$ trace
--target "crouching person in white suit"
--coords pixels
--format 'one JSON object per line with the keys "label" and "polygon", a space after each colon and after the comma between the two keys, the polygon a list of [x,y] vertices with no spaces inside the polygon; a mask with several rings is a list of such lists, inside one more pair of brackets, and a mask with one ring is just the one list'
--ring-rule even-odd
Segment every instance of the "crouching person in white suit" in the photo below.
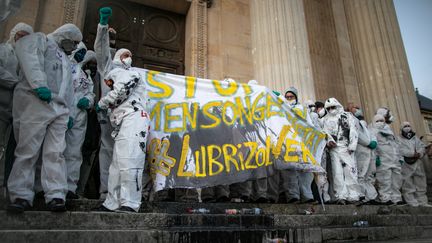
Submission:
{"label": "crouching person in white suit", "polygon": [[141,202],[142,180],[143,170],[145,161],[147,138],[150,120],[147,109],[146,87],[144,81],[138,72],[118,68],[114,68],[105,78],[105,82],[112,90],[104,97],[99,101],[96,107],[96,111],[111,109],[110,121],[114,128],[112,135],[114,139],[113,160],[109,168],[108,187],[108,196],[99,210],[100,211],[138,212]]}

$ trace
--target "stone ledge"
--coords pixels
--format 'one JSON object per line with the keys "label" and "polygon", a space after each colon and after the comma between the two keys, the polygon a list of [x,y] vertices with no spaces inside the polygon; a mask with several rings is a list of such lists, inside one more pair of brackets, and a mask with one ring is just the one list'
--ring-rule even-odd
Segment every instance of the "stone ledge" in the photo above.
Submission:
{"label": "stone ledge", "polygon": [[335,215],[331,214],[327,215],[322,214],[312,215],[236,215],[214,214],[176,214],[154,213],[127,214],[121,213],[93,212],[74,212],[56,213],[36,211],[29,211],[19,215],[11,214],[4,211],[0,211],[0,229],[8,229],[12,230],[19,229],[33,229],[84,230],[82,229],[93,230],[124,229],[127,230],[158,228],[159,229],[166,229],[175,227],[191,229],[198,227],[217,227],[251,229],[254,228],[266,229],[279,228],[293,228],[326,227],[334,226],[345,227],[351,227],[355,221],[364,220],[369,221],[369,226],[373,227],[378,226],[402,226],[406,225],[415,226],[432,226],[432,215],[409,215],[405,214],[387,215]]}
{"label": "stone ledge", "polygon": [[99,242],[103,243],[110,242],[147,242],[151,243],[180,242],[186,243],[199,242],[222,242],[226,243],[251,242],[268,242],[273,239],[278,238],[286,239],[289,242],[356,242],[364,240],[397,240],[420,239],[427,239],[432,237],[431,227],[405,226],[398,226],[396,227],[378,227],[356,228],[337,227],[319,228],[277,229],[258,229],[246,230],[242,229],[214,228],[178,229],[158,230],[153,229],[135,230],[0,230],[0,237],[3,243],[14,242],[30,242],[35,243],[42,242],[47,243],[56,242]]}

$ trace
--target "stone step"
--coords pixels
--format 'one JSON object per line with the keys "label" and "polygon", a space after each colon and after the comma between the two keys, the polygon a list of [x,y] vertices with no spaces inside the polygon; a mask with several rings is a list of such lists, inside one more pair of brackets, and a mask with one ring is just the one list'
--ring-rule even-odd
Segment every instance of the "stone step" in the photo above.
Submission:
{"label": "stone step", "polygon": [[384,241],[389,242],[391,239],[391,242],[398,240],[419,239],[429,239],[432,243],[432,226],[412,226],[406,225],[404,226],[387,226],[371,227],[359,228],[349,227],[345,228],[341,227],[332,227],[322,228],[322,240],[326,242],[347,242],[370,241]]}
{"label": "stone step", "polygon": [[[188,208],[204,208],[209,209],[211,214],[220,214],[224,213],[226,209],[261,208],[267,214],[278,214],[301,215],[307,213],[306,211],[316,214],[358,215],[379,214],[432,214],[432,207],[421,207],[399,206],[365,205],[360,206],[350,205],[325,205],[325,206],[313,204],[272,204],[266,203],[262,204],[250,203],[206,203],[184,202],[143,202],[139,212],[153,212],[158,213],[181,214],[186,213]],[[75,211],[91,211],[92,209],[101,205],[103,201],[97,200],[71,200],[66,202],[68,210]],[[45,204],[42,200],[36,200],[33,210],[38,211],[47,211]],[[7,202],[0,199],[0,209],[6,210]]]}
{"label": "stone step", "polygon": [[[324,205],[324,207],[320,204],[272,204],[266,203],[262,204],[252,203],[209,203],[187,202],[143,202],[140,209],[140,212],[153,212],[179,214],[187,212],[187,208],[204,208],[208,209],[213,213],[224,213],[225,209],[231,209],[252,208],[257,207],[263,209],[266,213],[281,214],[305,214],[305,210],[309,211],[313,211],[314,214],[350,214],[348,215],[357,214],[432,214],[432,207],[391,206],[373,205],[364,205],[360,206],[350,205]],[[102,204],[103,201],[95,200],[82,199],[80,200],[73,200],[67,201],[68,210],[75,211],[88,211]],[[47,211],[45,204],[42,199],[36,199],[35,201],[33,210],[38,211]],[[8,202],[4,199],[0,199],[0,209],[6,209]]]}
{"label": "stone step", "polygon": [[348,242],[371,241],[384,241],[409,240],[432,239],[432,227],[408,226],[390,226],[386,227],[351,228],[341,227],[315,228],[267,229],[242,229],[220,228],[216,227],[212,228],[180,229],[173,228],[168,230],[147,229],[133,230],[132,229],[92,230],[85,229],[79,230],[0,230],[0,237],[3,243],[16,242],[30,242],[35,243],[42,242],[46,243],[71,242],[89,243],[124,242],[162,243],[169,242],[193,243],[197,242],[220,243],[236,243],[249,242],[253,243],[272,242],[277,242],[276,239],[283,239],[287,242]]}
{"label": "stone step", "polygon": [[336,215],[332,214],[302,215],[275,215],[271,214],[255,215],[236,215],[214,214],[181,214],[147,213],[132,214],[118,213],[96,212],[74,212],[56,213],[41,211],[29,211],[19,215],[8,213],[4,211],[0,211],[0,229],[8,229],[12,230],[23,229],[45,229],[68,230],[76,229],[80,230],[84,229],[93,230],[118,229],[129,229],[162,228],[180,227],[189,228],[199,227],[256,228],[290,228],[313,227],[342,226],[351,227],[354,222],[362,220],[368,222],[370,226],[402,226],[406,225],[415,226],[432,226],[432,215],[424,214],[415,214],[411,215],[405,214],[379,215]]}
{"label": "stone step", "polygon": [[[362,206],[348,205],[323,205],[325,206],[314,204],[272,204],[268,203],[264,204],[244,203],[200,203],[156,202],[144,202],[141,207],[140,212],[150,212],[173,213],[179,214],[187,212],[187,208],[205,208],[210,210],[210,213],[224,213],[225,209],[259,208],[261,208],[266,214],[278,214],[303,215],[307,213],[320,214],[355,215],[382,214],[432,214],[432,207],[411,207],[406,205],[402,206],[363,205]],[[85,202],[81,201],[82,202],[70,202],[71,208],[73,210],[81,210],[89,207],[84,206]]]}

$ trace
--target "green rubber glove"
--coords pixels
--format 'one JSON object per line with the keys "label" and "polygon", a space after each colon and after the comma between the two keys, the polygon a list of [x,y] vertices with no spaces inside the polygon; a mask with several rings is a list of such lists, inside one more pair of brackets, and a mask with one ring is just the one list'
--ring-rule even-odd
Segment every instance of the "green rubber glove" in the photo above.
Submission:
{"label": "green rubber glove", "polygon": [[35,88],[34,90],[39,98],[40,99],[49,103],[51,101],[52,97],[50,89],[46,87]]}
{"label": "green rubber glove", "polygon": [[403,160],[399,160],[399,161],[401,165],[405,162]]}
{"label": "green rubber glove", "polygon": [[108,23],[109,18],[112,16],[112,11],[111,7],[104,7],[99,10],[100,22],[98,22],[102,25],[107,25]]}
{"label": "green rubber glove", "polygon": [[377,145],[377,142],[375,141],[371,141],[369,145],[367,146],[371,149],[376,149]]}
{"label": "green rubber glove", "polygon": [[271,91],[277,96],[281,95],[280,94],[280,92],[276,91]]}
{"label": "green rubber glove", "polygon": [[84,97],[82,98],[78,101],[77,106],[78,108],[84,110],[89,108],[90,102],[88,98]]}
{"label": "green rubber glove", "polygon": [[97,104],[96,104],[95,109],[98,114],[100,112],[104,109],[100,108],[101,107]]}
{"label": "green rubber glove", "polygon": [[67,124],[67,129],[71,129],[73,127],[74,123],[72,116],[71,118],[70,116]]}
{"label": "green rubber glove", "polygon": [[378,168],[381,164],[381,161],[379,156],[377,156],[376,159],[376,165]]}

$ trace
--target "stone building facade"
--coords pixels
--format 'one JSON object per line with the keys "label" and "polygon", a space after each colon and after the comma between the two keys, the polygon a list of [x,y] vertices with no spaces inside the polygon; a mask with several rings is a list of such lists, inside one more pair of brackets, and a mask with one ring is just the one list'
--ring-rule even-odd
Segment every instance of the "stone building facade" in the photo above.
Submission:
{"label": "stone building facade", "polygon": [[[98,21],[96,13],[88,13],[97,4],[115,5],[120,9],[129,3],[131,11],[141,8],[150,7],[150,14],[157,9],[174,14],[184,19],[184,27],[180,28],[173,27],[173,30],[183,32],[182,49],[168,47],[162,50],[157,43],[150,44],[141,52],[139,47],[136,52],[145,59],[148,53],[154,53],[156,59],[143,61],[143,67],[152,67],[152,60],[157,60],[158,56],[171,55],[178,57],[177,73],[214,79],[233,78],[241,83],[253,79],[275,90],[283,91],[290,86],[296,86],[300,92],[300,99],[324,100],[329,97],[335,97],[343,103],[353,102],[362,105],[369,122],[378,107],[385,106],[389,107],[397,119],[393,127],[398,130],[400,122],[406,120],[413,123],[419,134],[424,134],[424,129],[402,40],[394,6],[392,0],[211,0],[107,0],[100,1],[89,0],[23,0],[20,12],[1,24],[0,36],[6,41],[10,29],[18,22],[22,21],[34,26],[35,30],[48,33],[65,23],[74,23],[83,30],[84,35],[94,33],[87,29]],[[142,28],[151,21],[144,16],[135,16],[126,12],[122,15],[126,25],[141,24]],[[160,19],[152,23],[161,23],[165,20]],[[117,13],[113,7],[115,20]],[[124,44],[129,43],[126,37]],[[132,39],[137,36],[130,35]]]}

